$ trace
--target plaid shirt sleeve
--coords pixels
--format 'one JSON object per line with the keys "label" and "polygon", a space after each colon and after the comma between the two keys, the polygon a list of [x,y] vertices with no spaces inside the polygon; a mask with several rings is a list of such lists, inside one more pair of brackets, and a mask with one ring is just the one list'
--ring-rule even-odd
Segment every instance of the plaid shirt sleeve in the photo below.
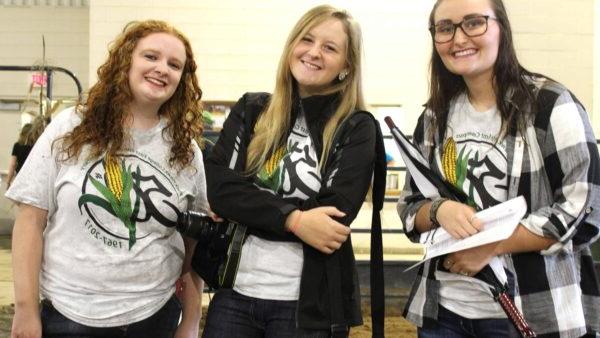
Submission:
{"label": "plaid shirt sleeve", "polygon": [[[529,147],[530,183],[529,187],[531,196],[535,195],[539,198],[530,198],[531,211],[521,223],[533,233],[543,236],[554,238],[559,241],[541,254],[553,254],[562,250],[570,251],[589,244],[598,238],[600,221],[600,162],[595,138],[585,109],[569,91],[560,84],[547,82],[538,92],[538,110],[533,127],[528,128],[526,143]],[[541,187],[549,187],[549,189],[538,189]],[[541,183],[547,179],[547,184]]]}

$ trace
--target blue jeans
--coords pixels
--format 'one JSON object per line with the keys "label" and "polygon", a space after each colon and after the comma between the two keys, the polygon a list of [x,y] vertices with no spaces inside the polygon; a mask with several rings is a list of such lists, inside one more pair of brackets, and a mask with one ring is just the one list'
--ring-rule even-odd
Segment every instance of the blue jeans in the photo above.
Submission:
{"label": "blue jeans", "polygon": [[229,338],[233,337],[240,338],[269,338],[273,337],[282,338],[292,337],[315,338],[326,338],[330,336],[329,330],[305,330],[296,328],[296,315],[297,301],[266,300],[245,296],[230,289],[222,289],[217,292],[210,303],[202,338]]}
{"label": "blue jeans", "polygon": [[455,338],[478,337],[495,338],[516,337],[520,336],[514,328],[511,322],[507,319],[468,319],[460,316],[439,305],[437,325],[418,329],[418,338]]}
{"label": "blue jeans", "polygon": [[122,326],[114,327],[92,327],[80,324],[69,319],[58,312],[52,305],[50,301],[42,301],[41,311],[42,329],[42,334],[44,338],[56,338],[60,337],[79,338],[98,338],[102,337],[111,338],[145,338],[149,337],[164,338],[172,338],[178,325],[181,309],[181,305],[176,296],[172,296],[160,310],[148,318],[138,322]]}

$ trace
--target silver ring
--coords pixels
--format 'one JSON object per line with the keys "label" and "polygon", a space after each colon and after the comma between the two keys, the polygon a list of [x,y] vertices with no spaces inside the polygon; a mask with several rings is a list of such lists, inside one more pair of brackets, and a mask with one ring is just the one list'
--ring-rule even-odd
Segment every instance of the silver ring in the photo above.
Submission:
{"label": "silver ring", "polygon": [[470,274],[470,273],[465,271],[461,271],[460,274],[464,276],[469,276]]}

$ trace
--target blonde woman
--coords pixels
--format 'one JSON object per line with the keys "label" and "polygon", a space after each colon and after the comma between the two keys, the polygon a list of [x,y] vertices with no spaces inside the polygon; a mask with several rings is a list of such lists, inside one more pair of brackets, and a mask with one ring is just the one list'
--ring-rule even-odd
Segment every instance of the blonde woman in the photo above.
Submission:
{"label": "blonde woman", "polygon": [[[361,36],[358,24],[347,13],[328,6],[319,6],[310,10],[298,21],[288,37],[280,60],[274,93],[247,93],[235,105],[206,164],[209,201],[218,215],[247,225],[250,233],[244,244],[239,268],[233,289],[218,291],[209,307],[204,337],[312,337],[347,336],[349,327],[362,324],[358,281],[348,226],[356,216],[369,188],[376,159],[375,145],[380,136],[378,124],[369,113],[357,113],[365,108],[361,87]],[[337,278],[329,276],[328,266],[338,271]]]}

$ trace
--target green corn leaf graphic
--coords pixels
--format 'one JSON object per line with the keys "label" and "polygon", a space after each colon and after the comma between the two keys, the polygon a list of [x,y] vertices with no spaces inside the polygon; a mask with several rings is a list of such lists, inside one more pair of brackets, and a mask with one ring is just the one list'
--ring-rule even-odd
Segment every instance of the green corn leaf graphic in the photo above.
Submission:
{"label": "green corn leaf graphic", "polygon": [[105,186],[100,182],[91,176],[89,176],[90,180],[94,186],[110,203],[112,205],[116,204],[117,199],[115,195]]}
{"label": "green corn leaf graphic", "polygon": [[[136,200],[134,210],[132,210],[130,193],[133,189],[133,179],[131,171],[131,165],[126,168],[123,160],[121,163],[122,170],[121,171],[123,185],[121,199],[117,199],[113,192],[107,187],[90,175],[90,181],[94,186],[106,199],[106,200],[94,195],[89,194],[85,194],[81,196],[78,202],[79,208],[85,203],[92,203],[104,209],[112,215],[120,219],[128,230],[129,238],[129,251],[136,242],[136,224],[135,219],[139,211],[140,197],[136,192]],[[138,166],[137,170],[138,178],[135,183],[139,185],[140,170]]]}
{"label": "green corn leaf graphic", "polygon": [[122,177],[123,183],[123,190],[121,198],[121,207],[123,211],[127,213],[127,217],[131,216],[131,204],[130,193],[132,189],[132,178],[130,166],[126,169],[123,163]]}
{"label": "green corn leaf graphic", "polygon": [[459,153],[459,154],[456,159],[456,186],[461,189],[463,185],[466,178],[467,168],[468,156],[469,158],[470,151],[466,154],[464,154],[465,148],[464,146]]}
{"label": "green corn leaf graphic", "polygon": [[98,196],[90,194],[84,194],[79,198],[78,202],[78,206],[81,212],[81,207],[86,203],[91,203],[97,206],[102,208],[112,215],[116,217],[116,215],[114,212],[110,203]]}

